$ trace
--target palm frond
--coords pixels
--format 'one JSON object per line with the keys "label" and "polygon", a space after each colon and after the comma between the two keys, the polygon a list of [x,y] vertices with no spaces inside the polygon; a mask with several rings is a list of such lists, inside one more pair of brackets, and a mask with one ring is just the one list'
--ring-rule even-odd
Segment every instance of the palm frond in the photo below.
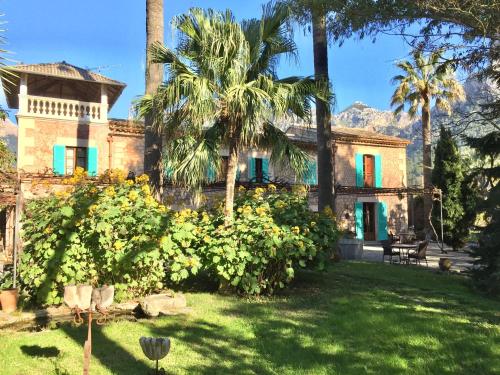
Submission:
{"label": "palm frond", "polygon": [[301,179],[307,171],[307,161],[311,159],[308,154],[301,148],[290,140],[285,133],[278,128],[271,122],[266,122],[263,127],[263,132],[259,138],[257,145],[262,148],[271,152],[270,162],[277,168],[286,168],[290,167],[296,174]]}
{"label": "palm frond", "polygon": [[201,187],[204,183],[209,182],[209,169],[212,168],[217,171],[220,167],[220,150],[226,131],[225,125],[221,123],[217,123],[208,129],[199,137],[188,134],[180,136],[175,139],[169,141],[165,158],[165,169],[173,183],[187,187],[196,189]]}

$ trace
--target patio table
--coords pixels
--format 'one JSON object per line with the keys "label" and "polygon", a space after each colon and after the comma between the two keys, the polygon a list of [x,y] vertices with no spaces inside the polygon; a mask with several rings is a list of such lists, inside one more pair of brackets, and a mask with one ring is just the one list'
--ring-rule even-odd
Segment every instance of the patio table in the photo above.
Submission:
{"label": "patio table", "polygon": [[397,233],[397,236],[399,236],[401,244],[402,243],[406,243],[410,241],[415,239],[416,236],[415,233],[411,232],[400,232],[402,233]]}
{"label": "patio table", "polygon": [[409,264],[409,259],[408,255],[411,249],[416,251],[418,244],[410,244],[396,243],[391,245],[393,246],[391,247],[399,249],[401,253],[401,257],[405,262],[405,263]]}

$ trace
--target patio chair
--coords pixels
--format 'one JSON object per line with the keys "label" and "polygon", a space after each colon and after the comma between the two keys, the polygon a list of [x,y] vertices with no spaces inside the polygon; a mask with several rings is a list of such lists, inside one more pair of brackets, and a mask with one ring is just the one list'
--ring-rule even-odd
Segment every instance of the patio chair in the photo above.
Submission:
{"label": "patio chair", "polygon": [[393,249],[391,240],[382,240],[381,242],[383,250],[383,262],[385,261],[385,257],[388,256],[390,259],[390,263],[393,263],[392,257],[398,257],[399,259],[399,263],[401,263],[401,255],[399,250],[395,250]]}
{"label": "patio chair", "polygon": [[426,258],[426,254],[429,242],[428,240],[423,240],[425,241],[420,242],[416,250],[417,251],[412,252],[408,254],[408,261],[411,262],[411,258],[415,260],[415,264],[420,264],[421,260],[425,260],[426,264],[427,268],[428,267],[428,263]]}
{"label": "patio chair", "polygon": [[391,232],[389,233],[389,237],[390,239],[392,244],[399,242],[401,241],[400,236],[395,234]]}

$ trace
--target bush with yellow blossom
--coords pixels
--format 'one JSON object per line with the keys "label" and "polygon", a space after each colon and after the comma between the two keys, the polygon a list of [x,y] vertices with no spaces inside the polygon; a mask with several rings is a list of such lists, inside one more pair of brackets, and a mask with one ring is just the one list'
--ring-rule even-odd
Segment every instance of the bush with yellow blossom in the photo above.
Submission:
{"label": "bush with yellow blossom", "polygon": [[302,189],[291,192],[277,192],[276,187],[271,184],[267,189],[261,188],[248,191],[240,189],[235,199],[234,220],[231,226],[225,226],[222,212],[216,214],[213,234],[205,253],[208,258],[206,264],[209,271],[220,280],[221,286],[247,294],[270,294],[286,286],[294,277],[296,269],[310,266],[322,268],[332,252],[338,236],[338,231],[334,221],[328,215],[315,213],[309,210],[306,191]]}
{"label": "bush with yellow blossom", "polygon": [[146,177],[138,176],[135,181],[126,181],[124,173],[114,170],[109,173],[108,179],[112,180],[113,185],[99,186],[100,181],[89,181],[83,183],[80,175],[69,178],[68,184],[73,185],[68,191],[32,201],[27,204],[23,227],[24,251],[21,259],[20,274],[22,288],[37,304],[48,305],[62,303],[63,285],[89,283],[93,285],[111,284],[115,285],[118,300],[141,295],[163,287],[165,271],[168,262],[159,244],[159,239],[170,221],[168,210],[151,196]]}
{"label": "bush with yellow blossom", "polygon": [[296,192],[278,192],[274,186],[247,191],[243,189],[239,191],[235,200],[234,222],[226,227],[221,208],[171,211],[152,197],[146,176],[139,176],[133,181],[121,178],[125,175],[113,170],[108,178],[114,183],[103,185],[94,179],[71,181],[68,190],[28,202],[23,224],[23,237],[25,244],[20,266],[20,283],[24,294],[40,305],[62,304],[64,286],[70,284],[115,285],[117,300],[140,296],[163,288],[165,283],[177,283],[192,277],[202,271],[220,282],[223,287],[247,294],[271,293],[285,286],[294,278],[296,268],[313,266],[322,268],[337,237],[337,230],[332,216],[328,213],[313,213],[308,208],[306,195],[300,190]]}

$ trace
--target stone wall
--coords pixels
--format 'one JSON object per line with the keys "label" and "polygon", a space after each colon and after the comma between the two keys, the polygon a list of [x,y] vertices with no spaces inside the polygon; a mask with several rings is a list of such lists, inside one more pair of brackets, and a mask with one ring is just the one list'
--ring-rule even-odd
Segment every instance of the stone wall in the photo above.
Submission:
{"label": "stone wall", "polygon": [[[399,233],[407,230],[408,226],[408,209],[407,196],[387,195],[353,196],[354,195],[342,195],[336,197],[336,205],[335,209],[337,216],[337,221],[340,227],[344,230],[355,233],[355,225],[354,206],[356,202],[386,202],[387,208],[388,230],[393,233]],[[375,229],[378,225],[378,218],[375,214]]]}
{"label": "stone wall", "polygon": [[405,147],[390,147],[382,145],[369,145],[341,142],[337,142],[337,149],[335,155],[336,181],[344,186],[356,186],[356,179],[355,156],[356,153],[376,155],[380,155],[382,164],[382,187],[406,187],[406,151]]}
{"label": "stone wall", "polygon": [[102,173],[109,168],[108,159],[109,154],[107,138],[109,131],[108,124],[80,123],[73,121],[18,116],[18,146],[17,165],[19,169],[25,172],[35,173],[44,171],[53,168],[53,148],[55,144],[76,147],[97,147],[98,151],[98,173]]}
{"label": "stone wall", "polygon": [[137,176],[143,173],[144,169],[143,163],[144,155],[144,134],[124,134],[113,134],[111,138],[111,147],[112,151],[111,156],[111,160],[112,168],[120,169],[134,172]]}
{"label": "stone wall", "polygon": [[76,147],[96,147],[98,151],[98,175],[108,169],[113,168],[134,172],[137,176],[143,172],[144,138],[142,134],[115,133],[111,135],[108,124],[86,123],[79,123],[75,121],[37,118],[18,116],[19,127],[18,146],[18,168],[25,172],[34,173],[43,172],[53,168],[53,148],[55,144]]}

